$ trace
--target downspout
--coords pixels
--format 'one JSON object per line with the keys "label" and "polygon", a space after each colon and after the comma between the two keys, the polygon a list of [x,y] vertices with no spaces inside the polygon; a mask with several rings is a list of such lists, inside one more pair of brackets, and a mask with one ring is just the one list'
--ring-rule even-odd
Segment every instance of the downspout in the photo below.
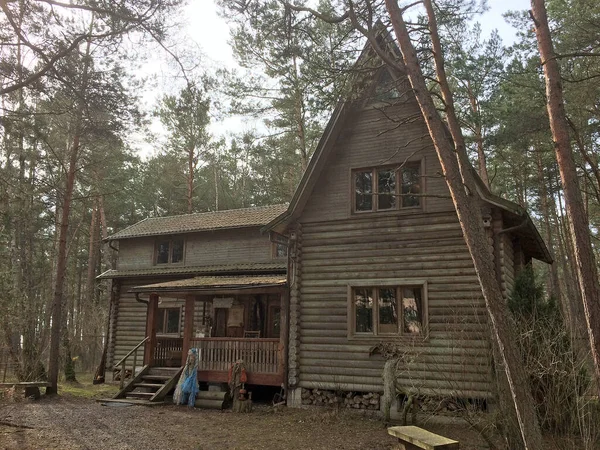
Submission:
{"label": "downspout", "polygon": [[108,243],[109,247],[113,250],[118,253],[119,251],[120,250],[112,245],[112,243],[115,241],[113,240],[109,240]]}
{"label": "downspout", "polygon": [[145,300],[140,298],[140,294],[141,293],[137,292],[135,294],[135,299],[136,301],[144,304],[147,305],[149,304],[149,300]]}

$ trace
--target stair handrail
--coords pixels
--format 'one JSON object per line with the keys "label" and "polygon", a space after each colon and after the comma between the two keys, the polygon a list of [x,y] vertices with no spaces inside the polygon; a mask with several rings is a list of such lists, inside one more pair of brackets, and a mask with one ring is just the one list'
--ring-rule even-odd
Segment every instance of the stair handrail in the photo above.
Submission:
{"label": "stair handrail", "polygon": [[[132,376],[135,376],[135,371],[137,363],[137,351],[144,343],[150,339],[150,336],[147,336],[135,346],[120,360],[115,364],[114,363],[114,368],[119,368],[117,367],[121,366],[120,389],[123,389],[124,385],[126,366],[127,359],[133,354],[134,355],[133,362],[132,372]],[[114,380],[114,369],[113,370],[113,382]]]}

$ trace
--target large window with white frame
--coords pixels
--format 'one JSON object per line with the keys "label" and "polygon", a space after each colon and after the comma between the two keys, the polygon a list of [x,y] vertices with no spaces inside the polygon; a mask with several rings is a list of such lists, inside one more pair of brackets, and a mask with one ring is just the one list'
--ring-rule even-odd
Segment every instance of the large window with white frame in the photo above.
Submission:
{"label": "large window with white frame", "polygon": [[379,211],[386,211],[421,207],[422,186],[421,179],[422,163],[418,162],[408,162],[401,165],[358,169],[352,170],[353,198],[353,212],[357,213]]}
{"label": "large window with white frame", "polygon": [[361,285],[349,286],[349,335],[356,337],[414,336],[426,336],[428,314],[427,309],[426,284],[422,282],[397,284],[379,283],[372,285]]}

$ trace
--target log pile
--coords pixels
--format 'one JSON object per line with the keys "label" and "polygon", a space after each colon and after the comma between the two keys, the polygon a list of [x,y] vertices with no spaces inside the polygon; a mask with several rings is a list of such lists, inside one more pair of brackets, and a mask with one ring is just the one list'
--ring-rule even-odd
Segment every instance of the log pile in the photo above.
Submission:
{"label": "log pile", "polygon": [[380,401],[381,393],[376,393],[346,392],[338,393],[330,390],[314,389],[302,389],[302,405],[327,406],[336,406],[351,409],[380,410]]}

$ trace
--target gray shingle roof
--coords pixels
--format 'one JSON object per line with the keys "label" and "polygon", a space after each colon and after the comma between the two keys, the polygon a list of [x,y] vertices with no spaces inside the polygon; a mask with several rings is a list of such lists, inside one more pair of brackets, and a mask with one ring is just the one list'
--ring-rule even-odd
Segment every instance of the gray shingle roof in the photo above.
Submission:
{"label": "gray shingle roof", "polygon": [[243,276],[204,276],[181,280],[177,280],[166,282],[134,287],[130,292],[174,291],[183,290],[222,289],[249,288],[272,286],[282,286],[286,284],[286,275],[245,275]]}
{"label": "gray shingle roof", "polygon": [[108,270],[99,275],[96,279],[122,278],[135,277],[154,277],[158,275],[170,276],[193,275],[232,274],[262,274],[285,273],[287,268],[287,260],[282,261],[232,264],[228,265],[194,266],[160,267],[154,267],[142,269],[120,270]]}
{"label": "gray shingle roof", "polygon": [[287,210],[287,203],[268,206],[247,208],[172,216],[147,218],[108,237],[107,240],[115,240],[146,236],[177,234],[201,231],[258,226],[264,226],[282,213]]}

